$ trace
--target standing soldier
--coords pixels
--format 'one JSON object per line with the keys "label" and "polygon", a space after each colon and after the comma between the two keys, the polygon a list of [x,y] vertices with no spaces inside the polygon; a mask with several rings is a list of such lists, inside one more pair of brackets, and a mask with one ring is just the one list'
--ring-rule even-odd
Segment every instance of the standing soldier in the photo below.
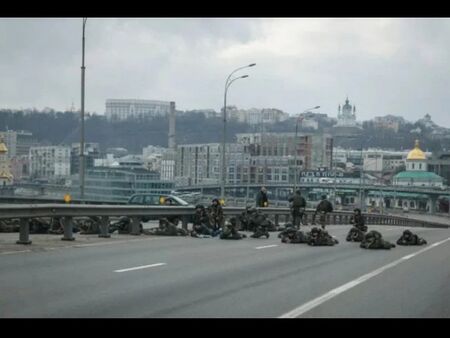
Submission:
{"label": "standing soldier", "polygon": [[321,225],[322,229],[325,229],[326,218],[326,214],[333,211],[333,207],[331,203],[331,202],[326,199],[326,195],[321,195],[321,200],[317,206],[316,210],[313,216],[313,224],[315,224],[315,219],[317,214],[319,214],[319,224]]}
{"label": "standing soldier", "polygon": [[293,223],[294,226],[299,228],[300,224],[305,225],[303,221],[303,216],[306,205],[306,201],[304,197],[301,196],[301,192],[299,188],[294,194],[294,195],[289,198],[289,202],[291,202],[291,212]]}
{"label": "standing soldier", "polygon": [[268,197],[266,188],[263,186],[256,196],[256,206],[259,207],[268,207]]}

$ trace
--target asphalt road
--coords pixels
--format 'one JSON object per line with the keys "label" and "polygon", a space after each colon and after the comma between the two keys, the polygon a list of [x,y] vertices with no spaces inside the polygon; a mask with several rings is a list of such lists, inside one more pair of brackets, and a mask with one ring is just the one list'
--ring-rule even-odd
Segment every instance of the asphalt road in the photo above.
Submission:
{"label": "asphalt road", "polygon": [[[350,226],[328,226],[329,232],[341,242],[333,247],[311,247],[305,244],[283,244],[274,232],[269,239],[255,239],[231,240],[144,236],[138,241],[134,240],[80,247],[66,247],[47,250],[0,255],[0,317],[39,317],[49,318],[72,317],[94,318],[99,317],[282,317],[450,317],[450,229],[413,228],[413,230],[428,241],[428,245],[419,247],[397,247],[391,250],[365,250],[359,248],[359,243],[347,243],[345,238]],[[386,240],[395,241],[405,228],[392,226],[373,226],[369,228],[381,230]]]}

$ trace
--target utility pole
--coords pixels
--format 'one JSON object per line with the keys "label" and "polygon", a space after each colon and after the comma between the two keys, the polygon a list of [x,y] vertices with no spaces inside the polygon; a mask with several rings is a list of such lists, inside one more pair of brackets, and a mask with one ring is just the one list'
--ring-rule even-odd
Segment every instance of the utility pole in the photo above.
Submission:
{"label": "utility pole", "polygon": [[87,18],[83,18],[82,41],[82,55],[81,78],[81,129],[80,152],[80,168],[79,172],[80,178],[80,200],[84,200],[85,176],[85,170],[84,145],[85,141],[84,118],[84,113],[85,95],[85,29]]}

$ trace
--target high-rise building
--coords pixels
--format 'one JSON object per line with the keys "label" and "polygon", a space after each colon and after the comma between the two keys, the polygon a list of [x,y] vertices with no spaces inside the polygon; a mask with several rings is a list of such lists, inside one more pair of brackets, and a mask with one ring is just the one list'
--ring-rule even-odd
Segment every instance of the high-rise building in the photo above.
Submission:
{"label": "high-rise building", "polygon": [[[85,161],[85,170],[94,168],[94,163],[95,159],[99,159],[101,155],[100,152],[100,148],[98,143],[88,142],[90,143],[85,143],[85,151],[84,155]],[[75,174],[79,173],[80,165],[80,143],[72,143],[71,150],[71,174]]]}
{"label": "high-rise building", "polygon": [[166,181],[175,181],[176,163],[177,154],[176,150],[168,150],[167,152],[163,153],[161,161],[160,171],[161,173],[161,180]]}
{"label": "high-rise building", "polygon": [[237,134],[237,143],[244,145],[246,150],[253,156],[290,156],[297,157],[298,162],[297,165],[304,169],[316,169],[322,167],[331,167],[331,161],[332,143],[333,137],[329,134],[312,134],[298,133],[296,138],[296,133],[247,133]]}
{"label": "high-rise building", "polygon": [[[178,145],[177,149],[176,164],[176,177],[181,180],[187,185],[214,184],[218,184],[220,181],[221,169],[221,153],[222,145],[218,143],[209,143],[207,144],[188,144]],[[225,148],[227,168],[231,161],[247,156],[244,152],[244,146],[240,144],[235,144],[227,143]]]}
{"label": "high-rise building", "polygon": [[65,178],[70,176],[70,147],[64,146],[41,146],[37,147],[31,147],[29,151],[30,163],[30,176],[33,178]]}

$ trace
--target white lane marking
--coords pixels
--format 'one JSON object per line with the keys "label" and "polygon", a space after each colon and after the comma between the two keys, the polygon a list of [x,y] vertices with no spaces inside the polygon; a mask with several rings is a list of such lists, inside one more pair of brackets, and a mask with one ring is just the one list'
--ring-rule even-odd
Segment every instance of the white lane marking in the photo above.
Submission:
{"label": "white lane marking", "polygon": [[166,263],[158,263],[149,265],[141,266],[130,268],[122,269],[118,270],[114,270],[114,272],[124,272],[136,270],[148,268],[153,267],[159,266],[166,265]]}
{"label": "white lane marking", "polygon": [[403,257],[397,260],[382,267],[360,277],[341,286],[331,290],[323,295],[312,300],[278,317],[281,318],[295,318],[307,312],[323,303],[352,288],[357,285],[362,283],[367,280],[381,273],[386,270],[395,266],[415,256],[431,249],[450,240],[450,236],[449,238],[433,244],[412,254]]}
{"label": "white lane marking", "polygon": [[263,246],[255,247],[255,249],[260,249],[273,247],[277,247],[279,245],[265,245],[267,246]]}
{"label": "white lane marking", "polygon": [[1,255],[5,255],[19,253],[27,252],[31,252],[33,250],[22,250],[20,251],[11,251],[0,253]]}

